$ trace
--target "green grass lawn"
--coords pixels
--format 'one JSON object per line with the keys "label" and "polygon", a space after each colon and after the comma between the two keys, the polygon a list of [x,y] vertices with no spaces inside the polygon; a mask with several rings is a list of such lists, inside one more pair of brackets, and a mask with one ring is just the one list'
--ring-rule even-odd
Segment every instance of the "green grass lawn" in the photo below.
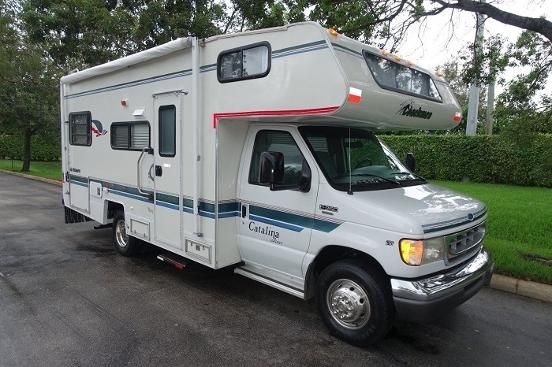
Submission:
{"label": "green grass lawn", "polygon": [[[30,172],[24,172],[24,173],[36,176],[57,180],[61,180],[62,176],[61,162],[46,162],[32,161],[30,167]],[[13,161],[13,165],[11,160],[0,160],[0,169],[8,170],[17,172],[21,172],[22,162],[17,160]]]}
{"label": "green grass lawn", "polygon": [[[484,244],[491,251],[496,264],[496,272],[520,278],[552,284],[552,189],[546,188],[513,186],[492,184],[468,183],[444,181],[434,181],[433,183],[468,195],[483,201],[488,208],[487,236]],[[529,260],[527,255],[542,257],[541,261]]]}

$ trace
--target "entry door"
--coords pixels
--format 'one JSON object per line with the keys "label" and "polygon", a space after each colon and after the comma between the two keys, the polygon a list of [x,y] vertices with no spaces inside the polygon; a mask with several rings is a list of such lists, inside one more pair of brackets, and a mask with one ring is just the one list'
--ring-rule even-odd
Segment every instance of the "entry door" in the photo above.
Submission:
{"label": "entry door", "polygon": [[154,210],[154,233],[156,241],[178,249],[182,248],[180,237],[181,229],[181,199],[180,195],[181,185],[181,154],[180,150],[181,128],[181,104],[182,93],[168,93],[154,95],[154,113],[155,117],[154,126],[154,165],[153,169],[154,181],[154,199],[155,203]]}
{"label": "entry door", "polygon": [[[318,183],[317,170],[312,169],[311,187],[308,192],[299,191],[299,182],[303,165],[314,168],[314,162],[305,159],[306,147],[299,144],[300,138],[294,130],[254,128],[250,129],[247,147],[251,147],[244,158],[246,169],[241,170],[240,198],[242,205],[239,224],[239,245],[241,256],[245,263],[244,269],[270,279],[286,284],[303,291],[303,278],[302,263],[309,246],[312,229]],[[289,189],[273,191],[269,187],[259,183],[259,167],[261,152],[281,152],[284,156],[284,175],[283,182]]]}

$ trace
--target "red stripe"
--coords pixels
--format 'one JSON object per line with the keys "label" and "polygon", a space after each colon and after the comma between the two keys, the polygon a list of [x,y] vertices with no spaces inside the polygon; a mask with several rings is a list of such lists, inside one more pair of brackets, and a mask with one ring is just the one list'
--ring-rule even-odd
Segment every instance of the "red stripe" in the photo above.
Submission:
{"label": "red stripe", "polygon": [[216,128],[218,119],[222,118],[237,117],[264,116],[285,116],[308,115],[313,115],[324,114],[334,112],[340,107],[339,106],[335,106],[331,107],[316,108],[306,109],[280,110],[253,111],[239,112],[213,113],[213,127]]}

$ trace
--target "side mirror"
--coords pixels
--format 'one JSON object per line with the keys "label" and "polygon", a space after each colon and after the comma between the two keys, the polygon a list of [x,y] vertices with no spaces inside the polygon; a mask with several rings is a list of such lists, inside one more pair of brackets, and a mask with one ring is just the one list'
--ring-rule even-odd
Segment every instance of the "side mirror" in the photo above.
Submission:
{"label": "side mirror", "polygon": [[414,172],[416,167],[416,162],[415,157],[413,153],[409,152],[410,153],[407,153],[405,160],[405,164],[408,169],[412,172]]}
{"label": "side mirror", "polygon": [[302,192],[306,192],[310,191],[311,183],[311,170],[306,161],[304,159],[303,161],[301,175],[300,181],[299,184],[299,190]]}
{"label": "side mirror", "polygon": [[260,158],[260,183],[269,185],[271,190],[275,190],[275,185],[282,182],[284,175],[284,157],[283,153],[279,152],[262,152]]}

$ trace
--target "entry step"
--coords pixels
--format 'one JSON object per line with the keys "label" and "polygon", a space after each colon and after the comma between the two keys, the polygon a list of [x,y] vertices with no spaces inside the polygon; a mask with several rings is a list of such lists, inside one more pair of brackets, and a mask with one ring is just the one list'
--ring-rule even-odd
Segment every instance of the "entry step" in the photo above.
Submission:
{"label": "entry step", "polygon": [[157,259],[164,262],[174,266],[176,269],[181,270],[185,268],[187,264],[185,259],[176,255],[159,254],[158,256],[157,254]]}

